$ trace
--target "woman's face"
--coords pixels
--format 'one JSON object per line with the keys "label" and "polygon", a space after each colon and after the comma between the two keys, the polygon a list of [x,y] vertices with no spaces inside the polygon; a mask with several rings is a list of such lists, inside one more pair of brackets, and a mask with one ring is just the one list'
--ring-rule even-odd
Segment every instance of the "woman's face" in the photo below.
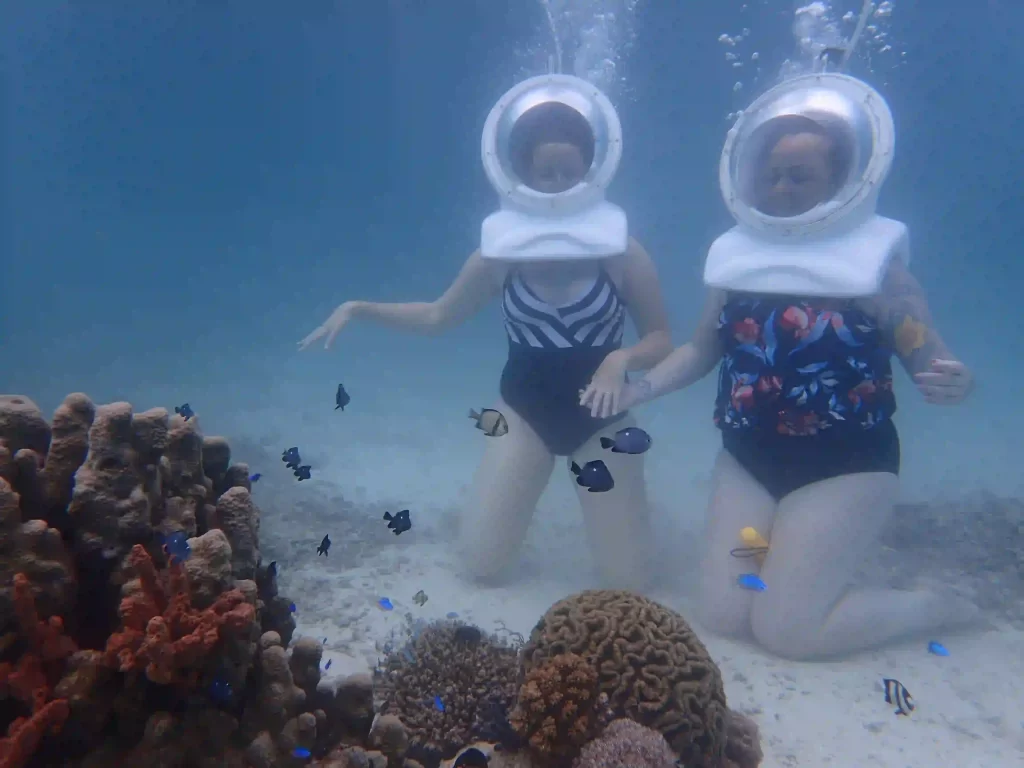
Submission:
{"label": "woman's face", "polygon": [[764,167],[758,176],[755,189],[756,207],[766,215],[778,217],[792,217],[802,214],[827,201],[833,194],[833,170],[828,156],[832,145],[830,138],[812,133],[795,133],[783,136],[773,148]]}
{"label": "woman's face", "polygon": [[533,189],[542,193],[555,194],[567,191],[582,181],[588,169],[585,167],[583,155],[579,148],[572,144],[559,142],[549,142],[535,146],[530,167],[528,185]]}

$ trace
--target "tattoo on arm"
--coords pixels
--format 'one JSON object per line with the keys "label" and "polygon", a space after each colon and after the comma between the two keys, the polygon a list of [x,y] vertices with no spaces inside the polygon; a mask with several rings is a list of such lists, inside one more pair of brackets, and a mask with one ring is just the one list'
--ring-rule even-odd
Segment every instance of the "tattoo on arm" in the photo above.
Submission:
{"label": "tattoo on arm", "polygon": [[903,365],[910,374],[928,370],[932,360],[939,358],[950,358],[950,353],[934,328],[930,311],[922,288],[915,278],[900,264],[894,264],[888,271],[882,287],[880,298],[880,320],[888,333],[892,345]]}

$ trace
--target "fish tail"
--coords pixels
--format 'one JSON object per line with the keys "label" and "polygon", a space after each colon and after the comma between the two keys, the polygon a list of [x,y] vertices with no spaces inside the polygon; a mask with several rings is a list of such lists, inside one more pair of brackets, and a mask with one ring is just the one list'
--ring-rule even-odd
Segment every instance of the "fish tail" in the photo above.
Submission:
{"label": "fish tail", "polygon": [[386,511],[383,516],[383,519],[389,521],[393,519],[393,517],[390,512]]}
{"label": "fish tail", "polygon": [[601,437],[600,440],[601,447],[605,449],[611,448],[615,445],[615,441],[613,439],[605,437]]}
{"label": "fish tail", "polygon": [[340,405],[336,405],[335,410],[337,410],[341,408],[341,406]]}
{"label": "fish tail", "polygon": [[579,475],[581,471],[580,466],[574,461],[570,461],[570,469],[573,474]]}
{"label": "fish tail", "polygon": [[472,419],[478,419],[480,418],[480,414],[473,409],[471,408],[468,413],[468,417]]}

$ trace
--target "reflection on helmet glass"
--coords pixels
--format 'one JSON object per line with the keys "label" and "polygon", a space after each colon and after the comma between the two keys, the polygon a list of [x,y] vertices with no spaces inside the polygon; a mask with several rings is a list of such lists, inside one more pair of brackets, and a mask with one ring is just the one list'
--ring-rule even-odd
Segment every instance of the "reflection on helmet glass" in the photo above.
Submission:
{"label": "reflection on helmet glass", "polygon": [[741,195],[747,204],[765,214],[774,217],[795,217],[832,200],[846,184],[851,171],[853,153],[850,142],[843,131],[834,129],[826,123],[798,115],[785,115],[768,121],[752,134],[738,168]]}
{"label": "reflection on helmet glass", "polygon": [[528,109],[515,123],[509,137],[509,151],[512,170],[522,183],[536,191],[549,194],[557,194],[571,189],[582,181],[594,162],[596,140],[593,130],[586,118],[578,110],[559,102],[548,102]]}

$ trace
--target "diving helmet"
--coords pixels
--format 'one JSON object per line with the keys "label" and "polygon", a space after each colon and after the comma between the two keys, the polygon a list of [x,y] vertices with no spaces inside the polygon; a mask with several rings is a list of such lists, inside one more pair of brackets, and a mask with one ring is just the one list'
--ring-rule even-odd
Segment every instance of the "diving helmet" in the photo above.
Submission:
{"label": "diving helmet", "polygon": [[909,262],[909,236],[905,224],[876,215],[877,195],[892,165],[895,137],[892,115],[883,97],[863,81],[838,73],[817,73],[790,78],[763,94],[742,114],[728,134],[720,161],[720,185],[724,201],[738,224],[713,242],[705,264],[704,279],[708,285],[729,290],[816,296],[853,297],[873,295],[878,290],[889,262],[896,256]]}
{"label": "diving helmet", "polygon": [[[625,251],[628,238],[625,212],[605,200],[606,188],[617,172],[622,150],[621,126],[616,111],[605,94],[585,80],[566,74],[546,74],[522,81],[503,95],[489,113],[482,132],[481,151],[485,174],[498,195],[500,209],[486,218],[482,225],[481,254],[484,258],[511,260],[555,260],[608,257]],[[564,154],[538,159],[540,152],[552,148]]]}
{"label": "diving helmet", "polygon": [[[853,77],[837,73],[819,73],[795,77],[775,86],[756,100],[739,118],[728,134],[722,154],[719,172],[722,195],[729,210],[739,224],[765,234],[786,237],[803,237],[833,229],[854,226],[874,213],[878,193],[891,167],[895,141],[893,118],[884,98],[869,85]],[[759,205],[758,188],[768,159],[776,143],[790,126],[801,123],[815,126],[832,144],[841,177],[835,180],[834,190],[829,198],[805,211],[789,216],[770,215]]]}

